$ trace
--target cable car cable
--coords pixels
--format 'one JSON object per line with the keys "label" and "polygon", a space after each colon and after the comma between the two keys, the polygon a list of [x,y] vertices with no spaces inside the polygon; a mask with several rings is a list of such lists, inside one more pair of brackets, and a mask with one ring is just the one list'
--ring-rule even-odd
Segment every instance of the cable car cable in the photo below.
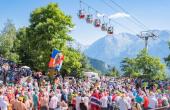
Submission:
{"label": "cable car cable", "polygon": [[[124,25],[112,19],[111,20],[111,21],[117,24],[121,27],[131,32],[136,34],[137,33],[133,30],[132,30]],[[92,7],[88,4],[83,1],[80,2],[85,5],[89,8],[95,11],[95,12],[99,12],[99,13],[101,12],[96,9]],[[108,16],[107,18],[109,19]]]}
{"label": "cable car cable", "polygon": [[109,0],[123,11],[131,16],[134,20],[140,24],[148,30],[149,30],[149,28],[139,20],[134,16],[132,15],[121,6],[113,0]]}
{"label": "cable car cable", "polygon": [[118,22],[114,20],[110,20],[113,22],[117,24],[121,27],[122,27],[131,32],[135,34],[136,34],[138,33],[133,30],[129,28],[122,24],[121,24]]}
{"label": "cable car cable", "polygon": [[[140,24],[138,24],[138,23],[133,21],[133,20],[128,17],[125,18],[127,19],[136,25],[140,28],[146,30],[145,27]],[[111,8],[113,10],[120,11],[118,10],[113,7],[111,6],[113,5],[111,5],[103,0],[102,0],[104,4]],[[132,17],[129,13],[126,14],[128,14]],[[125,13],[126,13],[126,12],[125,11]]]}
{"label": "cable car cable", "polygon": [[83,1],[80,2],[85,5],[96,12],[98,12],[98,10],[97,10],[88,4]]}

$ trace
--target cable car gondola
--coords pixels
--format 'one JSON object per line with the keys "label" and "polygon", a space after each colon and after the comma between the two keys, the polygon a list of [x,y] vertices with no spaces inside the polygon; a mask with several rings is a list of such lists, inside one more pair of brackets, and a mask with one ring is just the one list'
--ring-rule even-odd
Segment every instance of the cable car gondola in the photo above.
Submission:
{"label": "cable car gondola", "polygon": [[107,23],[103,23],[101,27],[102,32],[103,31],[107,31]]}
{"label": "cable car gondola", "polygon": [[94,23],[93,22],[93,15],[89,14],[88,14],[86,18],[86,22],[90,24]]}
{"label": "cable car gondola", "polygon": [[80,19],[84,19],[85,17],[85,11],[83,10],[79,10],[78,16]]}
{"label": "cable car gondola", "polygon": [[112,35],[114,30],[114,28],[115,27],[112,26],[108,27],[107,33],[110,35]]}
{"label": "cable car gondola", "polygon": [[107,31],[107,27],[108,29],[107,24],[106,22],[105,24],[105,16],[103,16],[103,22],[101,26],[101,30],[103,31]]}
{"label": "cable car gondola", "polygon": [[94,26],[96,27],[100,27],[101,25],[101,20],[97,18],[97,19],[94,20]]}

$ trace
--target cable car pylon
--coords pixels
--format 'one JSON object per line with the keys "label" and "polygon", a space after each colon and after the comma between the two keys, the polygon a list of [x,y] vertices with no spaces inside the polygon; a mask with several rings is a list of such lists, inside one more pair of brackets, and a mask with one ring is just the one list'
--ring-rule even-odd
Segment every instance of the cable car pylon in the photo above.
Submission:
{"label": "cable car pylon", "polygon": [[146,51],[148,51],[148,47],[149,39],[156,40],[154,39],[158,38],[158,35],[155,34],[151,31],[142,31],[141,33],[137,35],[138,37],[145,41],[145,47]]}

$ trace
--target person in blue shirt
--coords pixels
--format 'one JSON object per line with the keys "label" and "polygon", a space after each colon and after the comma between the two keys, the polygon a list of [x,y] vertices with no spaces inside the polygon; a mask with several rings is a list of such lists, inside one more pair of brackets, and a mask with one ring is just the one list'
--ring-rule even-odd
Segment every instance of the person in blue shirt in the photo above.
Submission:
{"label": "person in blue shirt", "polygon": [[34,110],[38,110],[38,95],[36,91],[33,95],[33,99],[34,107],[33,105],[34,109]]}
{"label": "person in blue shirt", "polygon": [[135,100],[137,103],[141,104],[144,100],[140,95],[136,95]]}

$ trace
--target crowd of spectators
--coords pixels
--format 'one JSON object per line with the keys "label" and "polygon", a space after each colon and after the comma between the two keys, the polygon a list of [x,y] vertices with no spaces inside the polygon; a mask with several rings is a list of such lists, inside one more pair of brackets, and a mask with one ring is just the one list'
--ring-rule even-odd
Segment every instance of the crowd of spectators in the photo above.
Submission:
{"label": "crowd of spectators", "polygon": [[[23,67],[16,64],[1,57],[0,58],[0,71],[1,75],[7,74],[8,79],[7,84],[0,84],[0,110],[170,110],[170,80],[158,81],[148,80],[123,77],[118,78],[101,76],[99,79],[88,78],[88,77],[81,79],[77,79],[73,77],[67,78],[68,77],[63,78],[59,76],[55,77],[53,81],[49,81],[44,79],[39,80],[42,74],[37,72],[33,78],[31,69],[25,66]],[[24,76],[30,76],[25,78]]]}

